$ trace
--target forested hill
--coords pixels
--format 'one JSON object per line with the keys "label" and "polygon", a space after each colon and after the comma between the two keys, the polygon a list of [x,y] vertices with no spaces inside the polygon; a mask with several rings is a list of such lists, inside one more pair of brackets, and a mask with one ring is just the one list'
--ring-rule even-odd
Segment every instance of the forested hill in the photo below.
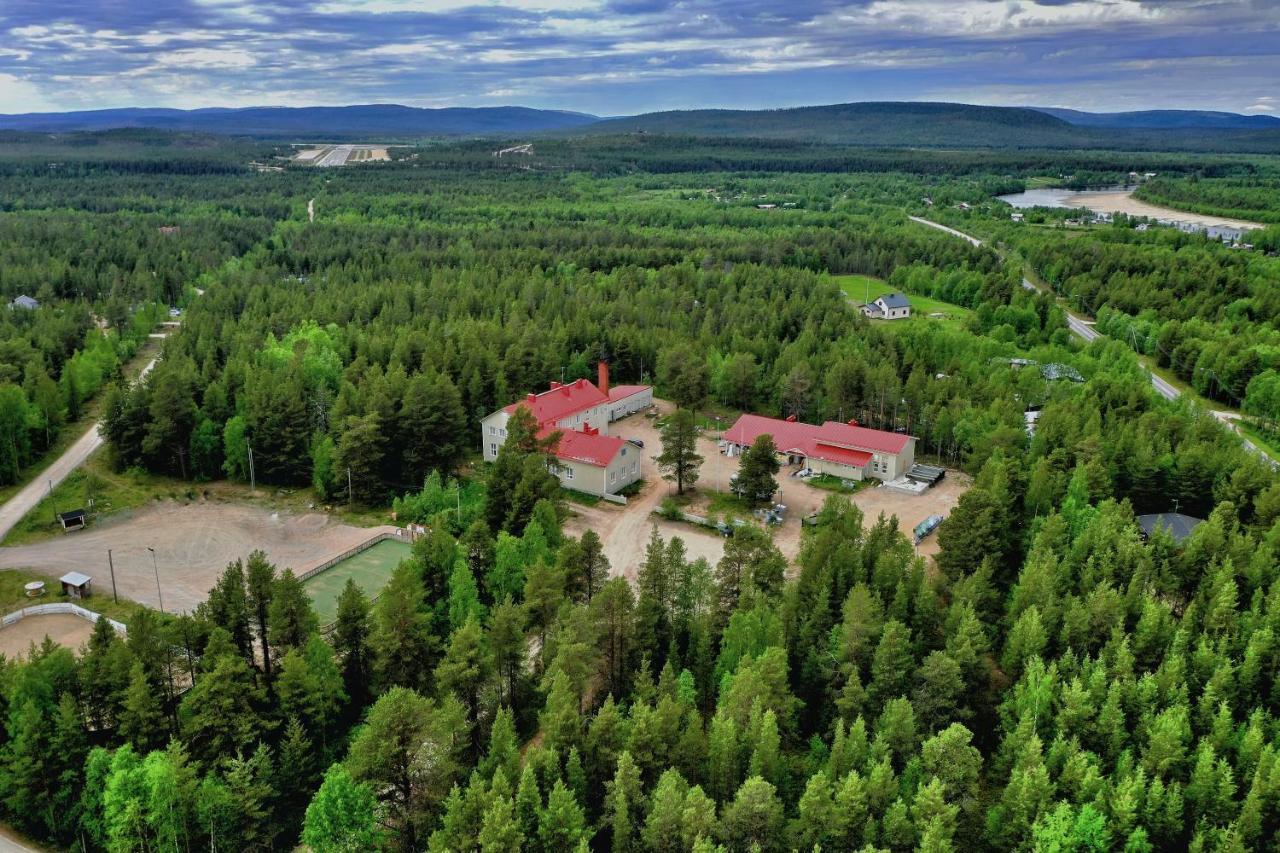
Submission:
{"label": "forested hill", "polygon": [[1036,108],[1036,110],[1061,119],[1071,124],[1084,127],[1167,129],[1239,129],[1272,130],[1280,129],[1280,117],[1264,115],[1247,115],[1227,112],[1195,110],[1152,110],[1110,113],[1097,113],[1055,108]]}
{"label": "forested hill", "polygon": [[1078,125],[1038,109],[921,102],[869,102],[755,111],[733,110],[701,110],[661,112],[597,122],[583,129],[589,133],[617,133],[632,132],[709,137],[745,137],[798,140],[870,146],[914,146],[948,148],[1097,148],[1132,150],[1172,150],[1280,152],[1280,129],[1254,129],[1199,127],[1110,127]]}
{"label": "forested hill", "polygon": [[34,113],[0,116],[0,130],[79,131],[137,127],[265,137],[311,135],[333,138],[367,137],[372,134],[395,136],[457,135],[524,133],[575,127],[597,121],[596,117],[580,113],[509,106],[499,107],[426,109],[390,104],[327,107],[257,107],[238,109],[217,108],[193,110],[131,108],[58,113]]}

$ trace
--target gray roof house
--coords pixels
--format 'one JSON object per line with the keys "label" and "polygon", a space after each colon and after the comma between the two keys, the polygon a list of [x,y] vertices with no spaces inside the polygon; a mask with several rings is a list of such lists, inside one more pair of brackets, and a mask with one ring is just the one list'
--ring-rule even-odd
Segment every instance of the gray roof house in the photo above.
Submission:
{"label": "gray roof house", "polygon": [[1147,539],[1158,529],[1164,529],[1176,543],[1180,544],[1189,537],[1196,527],[1203,523],[1202,519],[1178,513],[1158,513],[1138,516],[1136,520],[1141,530],[1143,538]]}
{"label": "gray roof house", "polygon": [[904,294],[897,292],[892,292],[879,297],[872,302],[863,305],[862,310],[865,316],[872,319],[879,319],[892,320],[909,318],[911,309],[910,302]]}
{"label": "gray roof house", "polygon": [[39,308],[39,302],[35,299],[24,294],[17,297],[10,303],[10,307],[14,309],[33,310]]}

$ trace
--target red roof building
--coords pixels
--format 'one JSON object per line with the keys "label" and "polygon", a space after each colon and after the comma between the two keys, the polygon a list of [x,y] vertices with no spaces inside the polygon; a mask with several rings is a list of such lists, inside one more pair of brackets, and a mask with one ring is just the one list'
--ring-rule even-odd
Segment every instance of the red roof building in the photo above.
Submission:
{"label": "red roof building", "polygon": [[595,494],[611,494],[640,477],[639,450],[621,437],[609,435],[609,425],[614,421],[652,405],[652,387],[643,385],[608,386],[608,365],[601,363],[599,385],[582,378],[566,384],[553,382],[547,391],[532,394],[493,413],[482,421],[482,449],[486,461],[493,461],[506,437],[507,419],[520,407],[528,408],[539,425],[542,437],[558,431],[560,438],[554,455],[559,464],[555,471],[566,487]]}
{"label": "red roof building", "polygon": [[736,455],[752,445],[761,434],[771,435],[779,452],[787,457],[790,464],[803,465],[820,473],[826,473],[846,479],[862,479],[865,475],[888,481],[904,476],[914,463],[914,438],[907,435],[861,427],[854,422],[846,423],[830,421],[817,425],[800,422],[794,419],[779,419],[749,414],[740,417],[722,436],[731,455]]}

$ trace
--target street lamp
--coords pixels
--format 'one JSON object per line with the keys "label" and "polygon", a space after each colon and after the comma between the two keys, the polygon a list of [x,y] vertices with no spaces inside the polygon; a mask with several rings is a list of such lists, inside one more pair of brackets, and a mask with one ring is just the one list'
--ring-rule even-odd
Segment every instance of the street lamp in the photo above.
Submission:
{"label": "street lamp", "polygon": [[158,572],[158,565],[156,559],[156,551],[152,546],[146,549],[151,553],[153,560],[153,569],[155,577],[159,602],[159,608],[162,613],[164,612],[163,600]]}

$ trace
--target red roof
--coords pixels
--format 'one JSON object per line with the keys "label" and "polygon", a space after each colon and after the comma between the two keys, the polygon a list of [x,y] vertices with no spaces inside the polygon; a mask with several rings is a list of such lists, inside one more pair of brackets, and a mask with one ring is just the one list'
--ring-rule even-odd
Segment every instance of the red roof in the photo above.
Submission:
{"label": "red roof", "polygon": [[801,422],[783,420],[745,413],[723,434],[725,440],[742,445],[751,445],[760,434],[771,434],[779,451],[859,466],[864,465],[871,459],[871,452],[900,453],[912,438],[906,435],[830,421],[820,426]]}
{"label": "red roof", "polygon": [[645,391],[649,390],[650,386],[644,385],[621,385],[610,388],[608,398],[611,402],[615,402]]}
{"label": "red roof", "polygon": [[509,405],[504,409],[508,414],[513,413],[520,405],[530,409],[536,421],[543,426],[556,424],[560,420],[577,412],[606,402],[609,398],[593,384],[584,379],[580,379],[566,385],[555,385],[549,390]]}
{"label": "red roof", "polygon": [[813,441],[810,446],[804,454],[806,458],[814,458],[860,468],[865,466],[872,458],[872,453],[863,451],[847,449],[842,447],[826,444],[820,441]]}
{"label": "red roof", "polygon": [[544,436],[552,432],[560,432],[560,439],[554,455],[558,458],[581,462],[598,467],[605,467],[617,456],[619,451],[626,443],[624,439],[614,436],[601,435],[597,433],[588,433],[564,429],[546,429],[541,432]]}

